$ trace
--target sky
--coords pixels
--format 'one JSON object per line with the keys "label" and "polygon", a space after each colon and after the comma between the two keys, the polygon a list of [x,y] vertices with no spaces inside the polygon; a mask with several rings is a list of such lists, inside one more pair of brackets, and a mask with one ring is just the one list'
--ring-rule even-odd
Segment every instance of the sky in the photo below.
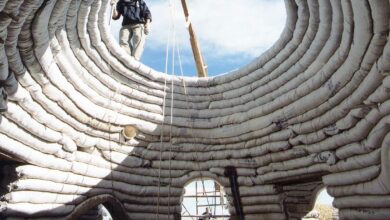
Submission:
{"label": "sky", "polygon": [[325,189],[321,191],[317,198],[317,199],[316,203],[321,204],[329,205],[332,206],[332,202],[334,201],[334,198],[329,195]]}
{"label": "sky", "polygon": [[[191,19],[204,58],[208,67],[208,71],[210,76],[223,74],[239,68],[249,63],[269,48],[278,40],[286,22],[286,13],[284,0],[187,0]],[[168,44],[170,49],[168,73],[177,75],[181,74],[177,52],[179,49],[184,75],[189,76],[196,76],[196,69],[190,45],[189,37],[180,0],[150,0],[146,2],[152,13],[153,19],[151,32],[147,39],[144,53],[141,61],[145,64],[160,72],[165,72],[166,60],[166,49]],[[112,34],[118,39],[121,21],[114,21],[111,26]],[[175,69],[172,68],[172,45],[175,45]]]}

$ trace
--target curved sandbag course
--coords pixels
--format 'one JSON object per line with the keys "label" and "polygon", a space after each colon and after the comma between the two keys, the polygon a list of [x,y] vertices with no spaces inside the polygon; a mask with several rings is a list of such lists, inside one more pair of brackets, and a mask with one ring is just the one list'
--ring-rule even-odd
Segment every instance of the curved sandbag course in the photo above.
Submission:
{"label": "curved sandbag course", "polygon": [[78,219],[100,204],[105,204],[115,219],[143,220],[148,219],[180,219],[184,188],[192,180],[203,178],[212,179],[223,185],[228,197],[231,219],[262,220],[302,219],[313,207],[318,192],[325,187],[334,200],[333,204],[339,211],[340,220],[352,219],[377,220],[390,218],[390,2],[386,0],[285,0],[287,18],[284,30],[273,46],[249,64],[225,75],[203,78],[167,76],[137,61],[122,49],[111,34],[109,25],[111,5],[109,0],[0,0],[0,219]]}

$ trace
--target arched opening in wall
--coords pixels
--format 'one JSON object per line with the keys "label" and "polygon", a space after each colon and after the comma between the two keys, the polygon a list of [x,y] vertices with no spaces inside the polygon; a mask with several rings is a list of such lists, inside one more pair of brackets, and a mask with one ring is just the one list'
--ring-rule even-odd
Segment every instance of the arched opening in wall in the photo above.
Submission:
{"label": "arched opening in wall", "polygon": [[78,220],[114,220],[109,210],[102,204],[99,205],[94,207],[88,210],[88,211],[78,218]]}
{"label": "arched opening in wall", "polygon": [[86,220],[90,219],[109,220],[123,220],[130,219],[126,212],[125,208],[121,202],[110,194],[102,194],[89,198],[77,206],[73,211],[73,212],[66,217],[68,219]]}
{"label": "arched opening in wall", "polygon": [[326,190],[326,188],[322,188],[324,189],[319,190],[316,196],[316,198],[314,202],[314,206],[313,210],[309,212],[306,216],[301,219],[303,220],[339,220],[338,209],[334,208],[332,204],[334,199],[334,198],[329,195]]}
{"label": "arched opening in wall", "polygon": [[221,220],[228,220],[230,216],[228,209],[229,205],[226,194],[223,187],[217,182],[212,179],[204,178],[200,179],[196,179],[192,181],[185,186],[185,191],[183,196],[182,205],[181,220],[199,220],[201,219],[206,220],[212,219]]}

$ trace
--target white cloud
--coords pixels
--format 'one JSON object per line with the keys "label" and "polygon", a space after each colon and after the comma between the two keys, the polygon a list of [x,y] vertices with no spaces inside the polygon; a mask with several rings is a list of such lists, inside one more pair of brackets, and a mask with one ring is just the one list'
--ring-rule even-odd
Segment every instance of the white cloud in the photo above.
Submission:
{"label": "white cloud", "polygon": [[[285,24],[286,16],[285,8],[283,0],[188,0],[189,9],[192,22],[203,53],[211,54],[217,57],[239,54],[251,57],[255,57],[259,55],[271,46],[279,37]],[[169,0],[148,0],[147,3],[153,14],[152,32],[147,41],[147,45],[148,49],[165,50],[170,28],[171,20]],[[190,46],[188,34],[185,24],[183,12],[181,6],[180,0],[172,0],[173,3],[171,8],[175,7],[174,22],[177,39],[177,44],[184,50],[190,50]],[[113,34],[117,36],[120,28],[121,22],[113,22]]]}
{"label": "white cloud", "polygon": [[[247,55],[253,57],[260,55],[265,50],[271,46],[279,37],[285,24],[286,16],[284,2],[280,0],[191,0],[186,2],[188,2],[191,19],[202,49],[204,53],[212,53],[216,56],[239,54]],[[148,40],[149,48],[158,48],[165,47],[167,40],[171,18],[168,0],[159,0],[155,1],[147,1],[153,13],[153,26],[152,33]],[[180,0],[173,0],[175,9],[175,28],[177,35],[177,41],[181,48],[188,50],[190,49],[189,37],[185,25],[183,13],[181,6]]]}

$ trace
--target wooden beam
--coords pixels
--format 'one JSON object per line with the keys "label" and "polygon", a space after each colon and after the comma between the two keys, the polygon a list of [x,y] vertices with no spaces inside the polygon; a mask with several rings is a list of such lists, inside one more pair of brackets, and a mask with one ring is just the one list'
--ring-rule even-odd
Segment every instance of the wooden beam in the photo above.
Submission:
{"label": "wooden beam", "polygon": [[194,57],[198,73],[198,77],[207,77],[208,75],[207,71],[207,67],[204,63],[204,62],[199,45],[191,22],[189,19],[189,12],[186,0],[181,0],[182,5],[189,33],[192,50]]}
{"label": "wooden beam", "polygon": [[184,195],[183,198],[207,198],[211,197],[209,198],[215,198],[213,197],[217,198],[219,198],[222,196],[218,195],[217,196],[211,195]]}
{"label": "wooden beam", "polygon": [[[182,215],[182,217],[199,218],[204,217],[206,216],[200,215]],[[213,218],[228,218],[232,216],[229,215],[212,215]]]}

